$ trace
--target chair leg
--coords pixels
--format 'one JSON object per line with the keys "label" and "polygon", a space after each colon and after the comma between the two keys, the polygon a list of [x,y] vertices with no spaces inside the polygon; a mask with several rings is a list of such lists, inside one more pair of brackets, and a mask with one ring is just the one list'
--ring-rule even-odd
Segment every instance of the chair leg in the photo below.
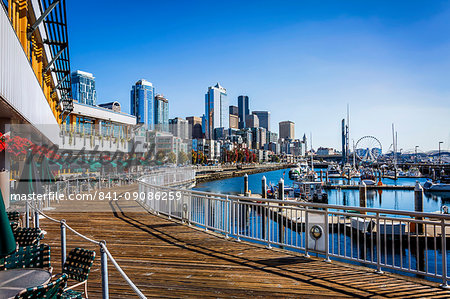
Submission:
{"label": "chair leg", "polygon": [[87,285],[87,280],[85,283],[85,297],[88,298]]}

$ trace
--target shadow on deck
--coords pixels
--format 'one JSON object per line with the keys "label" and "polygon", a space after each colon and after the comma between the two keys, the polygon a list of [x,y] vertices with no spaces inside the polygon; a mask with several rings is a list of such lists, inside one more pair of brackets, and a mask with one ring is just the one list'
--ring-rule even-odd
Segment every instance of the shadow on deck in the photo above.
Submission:
{"label": "shadow on deck", "polygon": [[[370,269],[337,262],[327,263],[321,259],[309,258],[282,250],[270,250],[260,246],[241,242],[233,241],[158,217],[145,212],[130,211],[119,201],[109,204],[110,212],[79,212],[69,213],[53,212],[48,215],[58,219],[64,218],[71,227],[91,238],[98,240],[106,240],[109,250],[136,285],[149,297],[246,297],[251,296],[272,297],[277,296],[288,297],[388,297],[392,298],[405,297],[411,298],[428,296],[450,298],[450,292],[438,288],[436,283],[392,274],[378,275]],[[52,264],[55,268],[55,273],[60,272],[59,224],[42,219],[41,226],[47,233],[44,243],[50,244],[52,251]],[[110,295],[112,298],[125,297],[134,297],[134,293],[110,264],[109,269]],[[101,297],[100,262],[98,257],[93,267],[89,280],[89,294],[91,298]],[[83,247],[99,251],[97,247],[68,232],[68,250],[74,247]]]}

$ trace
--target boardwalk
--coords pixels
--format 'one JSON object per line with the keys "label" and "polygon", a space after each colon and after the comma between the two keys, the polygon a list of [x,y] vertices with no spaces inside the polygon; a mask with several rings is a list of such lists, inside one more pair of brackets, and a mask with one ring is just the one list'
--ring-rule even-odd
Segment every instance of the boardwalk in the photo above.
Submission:
{"label": "boardwalk", "polygon": [[[130,209],[135,203],[118,201],[107,205],[110,210],[106,212],[88,212],[62,213],[54,210],[49,215],[58,219],[65,218],[69,225],[91,238],[107,241],[108,248],[124,270],[142,291],[149,297],[246,297],[250,296],[271,297],[277,296],[288,297],[386,297],[390,298],[407,297],[450,297],[450,292],[438,288],[436,283],[390,274],[379,275],[367,268],[353,266],[337,262],[328,263],[316,258],[309,259],[284,251],[269,250],[263,247],[242,242],[228,241],[219,236],[201,231],[145,212],[136,212],[136,208]],[[59,225],[46,220],[41,220],[41,227],[47,231],[44,242],[50,244],[52,249],[52,260],[55,273],[60,272]],[[110,264],[109,273],[111,298],[133,297],[134,293]],[[101,296],[99,257],[95,262],[89,281],[90,298],[97,298]],[[99,254],[98,248],[68,232],[68,249],[78,246],[93,249]]]}

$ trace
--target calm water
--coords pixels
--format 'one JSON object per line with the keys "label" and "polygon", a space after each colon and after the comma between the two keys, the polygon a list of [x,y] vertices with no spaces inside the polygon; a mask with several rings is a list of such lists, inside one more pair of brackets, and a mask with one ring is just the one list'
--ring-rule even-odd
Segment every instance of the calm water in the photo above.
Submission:
{"label": "calm water", "polygon": [[[381,191],[375,190],[367,190],[367,207],[399,210],[414,211],[414,194],[412,190],[385,190]],[[236,194],[243,193],[243,177],[237,177],[222,180],[200,183],[193,189],[198,190],[217,193],[230,194]],[[249,189],[254,193],[261,194],[261,178],[266,175],[268,185],[275,185],[284,176],[285,182],[285,186],[291,186],[293,182],[289,178],[287,169],[249,175]],[[359,194],[358,190],[327,190],[329,196],[328,203],[333,204],[349,206],[359,206]],[[435,212],[440,210],[443,205],[450,205],[450,193],[426,193],[424,195],[424,212]],[[383,184],[394,185],[414,185],[417,179],[401,178],[396,181],[389,179],[383,179]],[[424,183],[427,179],[419,179],[419,183]],[[353,183],[358,183],[359,179],[354,179]],[[335,179],[336,183],[343,180]]]}

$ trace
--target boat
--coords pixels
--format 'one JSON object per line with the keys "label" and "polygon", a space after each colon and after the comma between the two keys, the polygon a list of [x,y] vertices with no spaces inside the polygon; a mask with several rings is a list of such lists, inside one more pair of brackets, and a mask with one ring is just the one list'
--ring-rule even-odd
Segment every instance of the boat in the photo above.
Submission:
{"label": "boat", "polygon": [[373,170],[366,168],[367,169],[363,169],[361,174],[360,179],[361,183],[363,183],[367,185],[376,185],[376,178],[373,172]]}
{"label": "boat", "polygon": [[294,168],[293,168],[289,170],[289,178],[292,180],[296,180],[300,178],[301,174],[300,168],[298,167]]}
{"label": "boat", "polygon": [[422,175],[417,167],[411,167],[405,174],[406,177],[422,177]]}
{"label": "boat", "polygon": [[317,202],[326,202],[328,198],[328,194],[325,191],[323,187],[323,182],[307,181],[298,181],[293,183],[292,194],[288,194],[292,197],[299,198],[303,200]]}
{"label": "boat", "polygon": [[428,180],[423,184],[423,188],[427,191],[434,192],[432,191],[441,192],[450,192],[450,176],[443,176],[438,180],[436,181]]}
{"label": "boat", "polygon": [[339,166],[336,164],[330,164],[329,166],[328,164],[327,174],[329,178],[337,178],[341,177],[341,172]]}

